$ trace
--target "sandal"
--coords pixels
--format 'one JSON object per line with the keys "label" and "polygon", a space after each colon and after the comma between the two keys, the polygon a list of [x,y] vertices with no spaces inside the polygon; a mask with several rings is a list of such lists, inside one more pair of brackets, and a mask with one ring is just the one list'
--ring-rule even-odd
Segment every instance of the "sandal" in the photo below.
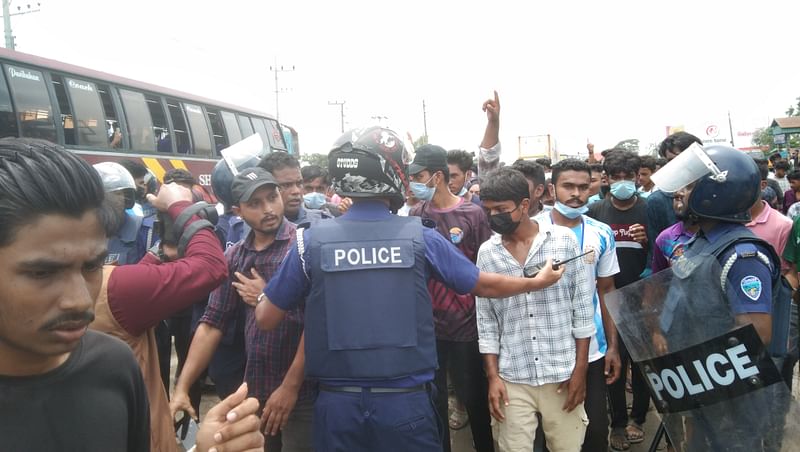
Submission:
{"label": "sandal", "polygon": [[458,409],[458,404],[457,400],[454,396],[449,398],[448,403],[449,412],[448,421],[449,428],[453,430],[459,430],[464,428],[468,423],[468,415],[466,411]]}
{"label": "sandal", "polygon": [[611,432],[609,439],[609,443],[612,450],[617,451],[626,451],[630,448],[630,444],[626,437],[626,429],[620,428],[614,428]]}
{"label": "sandal", "polygon": [[630,444],[636,444],[640,443],[644,441],[645,433],[642,425],[632,421],[625,429],[625,436]]}

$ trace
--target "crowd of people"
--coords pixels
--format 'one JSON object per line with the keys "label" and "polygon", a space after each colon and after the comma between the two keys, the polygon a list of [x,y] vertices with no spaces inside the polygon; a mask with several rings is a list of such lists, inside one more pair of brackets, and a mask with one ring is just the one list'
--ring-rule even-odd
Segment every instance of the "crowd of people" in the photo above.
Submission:
{"label": "crowd of people", "polygon": [[[426,143],[416,149],[393,131],[378,126],[350,131],[333,143],[328,167],[304,166],[291,154],[247,149],[244,158],[220,160],[212,174],[213,193],[201,186],[187,170],[172,170],[160,182],[137,161],[90,165],[54,144],[28,139],[0,139],[0,414],[0,436],[9,450],[178,450],[175,418],[199,420],[196,450],[337,451],[451,451],[450,429],[469,425],[475,451],[623,451],[644,440],[652,388],[632,357],[605,303],[609,294],[699,255],[712,255],[727,266],[718,289],[735,321],[726,328],[752,324],[790,389],[796,360],[796,308],[787,327],[789,299],[777,300],[781,283],[797,289],[800,266],[800,171],[781,158],[759,159],[720,145],[707,147],[695,136],[681,131],[664,139],[655,158],[622,149],[606,149],[598,161],[590,144],[587,159],[501,161],[499,95],[481,105],[488,121],[477,154]],[[713,438],[690,428],[667,439],[670,450],[734,450],[723,434],[748,425],[726,426]],[[681,308],[671,304],[671,316],[652,339],[665,353],[678,351]],[[704,155],[714,172],[680,183],[683,152]],[[199,418],[203,385],[208,378],[222,401]],[[741,450],[780,450],[781,434],[755,438]],[[173,388],[169,362],[173,344],[178,361]],[[782,423],[783,404],[762,422]],[[659,185],[669,173],[670,187]],[[184,440],[187,421],[177,435]]]}

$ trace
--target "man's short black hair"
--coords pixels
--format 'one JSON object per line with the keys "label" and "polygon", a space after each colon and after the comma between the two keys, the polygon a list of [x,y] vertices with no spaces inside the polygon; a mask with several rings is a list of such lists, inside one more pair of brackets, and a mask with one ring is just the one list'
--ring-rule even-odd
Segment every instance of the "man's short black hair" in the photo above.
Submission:
{"label": "man's short black hair", "polygon": [[261,159],[258,166],[274,174],[275,171],[279,171],[285,168],[300,168],[300,164],[296,157],[283,151],[274,151]]}
{"label": "man's short black hair", "polygon": [[546,170],[550,170],[552,165],[552,160],[549,158],[543,157],[545,158],[539,158],[535,159],[535,163],[537,163],[543,166]]}
{"label": "man's short black hair", "polygon": [[322,177],[324,183],[327,178],[328,174],[327,170],[318,165],[309,165],[301,168],[301,173],[304,183],[308,183],[318,178]]}
{"label": "man's short black hair", "polygon": [[668,163],[667,159],[661,157],[656,159],[656,164],[659,169],[664,166]]}
{"label": "man's short black hair", "polygon": [[456,165],[464,174],[471,169],[473,164],[473,155],[465,150],[450,150],[447,154],[447,163]]}
{"label": "man's short black hair", "polygon": [[791,172],[786,176],[788,180],[800,180],[800,170],[796,170]]}
{"label": "man's short black hair", "polygon": [[521,172],[524,176],[534,184],[534,187],[545,184],[545,172],[543,166],[535,162],[527,160],[519,159],[512,164],[511,168]]}
{"label": "man's short black hair", "polygon": [[570,171],[586,172],[591,178],[592,170],[589,164],[581,160],[569,158],[560,161],[554,165],[552,169],[551,180],[553,185],[556,185],[561,172]]}
{"label": "man's short black hair", "polygon": [[641,158],[635,152],[621,149],[614,149],[607,154],[603,162],[603,168],[605,172],[610,178],[620,173],[624,173],[626,177],[632,174],[635,175],[641,166]]}
{"label": "man's short black hair", "polygon": [[763,181],[768,179],[769,169],[769,165],[767,159],[757,158],[753,158],[758,167],[760,175],[760,179]]}
{"label": "man's short black hair", "polygon": [[780,169],[785,171],[789,171],[790,166],[788,162],[784,160],[780,160],[776,162],[773,165],[776,170]]}
{"label": "man's short black hair", "polygon": [[667,150],[675,153],[675,151],[681,152],[685,150],[693,143],[703,144],[699,138],[686,132],[680,131],[668,136],[659,144],[658,151],[659,156],[666,157]]}
{"label": "man's short black hair", "polygon": [[146,166],[141,162],[133,160],[123,160],[119,162],[131,175],[134,179],[143,178],[148,174]]}
{"label": "man's short black hair", "polygon": [[591,172],[593,174],[601,175],[603,170],[603,166],[602,163],[592,163],[588,165],[590,166]]}
{"label": "man's short black hair", "polygon": [[656,171],[657,163],[655,158],[651,156],[641,156],[640,158],[641,162],[640,164],[640,168],[647,168],[651,170],[651,172],[655,172]]}
{"label": "man's short black hair", "polygon": [[106,229],[112,210],[104,207],[104,189],[100,176],[92,166],[74,154],[55,144],[42,140],[26,138],[2,138],[0,142],[0,247],[8,246],[14,240],[16,232],[22,227],[34,223],[41,215],[58,214],[78,219],[87,212],[93,210],[98,213],[98,218]]}
{"label": "man's short black hair", "polygon": [[519,171],[508,167],[502,167],[492,171],[483,178],[480,185],[481,193],[481,199],[484,201],[492,201],[496,202],[513,201],[515,205],[519,205],[524,199],[529,199],[530,195],[527,178]]}
{"label": "man's short black hair", "polygon": [[166,184],[174,182],[187,187],[187,188],[191,188],[197,183],[191,172],[187,170],[179,168],[175,168],[177,169],[172,169],[166,172],[163,178],[164,183]]}

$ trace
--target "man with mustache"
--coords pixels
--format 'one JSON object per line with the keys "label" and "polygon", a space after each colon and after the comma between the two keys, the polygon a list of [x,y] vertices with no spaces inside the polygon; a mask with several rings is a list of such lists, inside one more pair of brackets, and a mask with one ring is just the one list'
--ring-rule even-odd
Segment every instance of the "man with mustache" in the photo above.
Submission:
{"label": "man with mustache", "polygon": [[555,203],[552,211],[543,212],[533,219],[543,225],[553,224],[569,228],[575,235],[581,253],[590,252],[573,265],[585,265],[589,276],[587,290],[593,295],[593,318],[596,330],[589,345],[585,408],[589,419],[589,423],[582,449],[587,452],[608,450],[608,417],[606,385],[619,379],[621,368],[616,328],[606,308],[605,295],[614,290],[614,275],[620,272],[616,253],[614,235],[608,225],[585,215],[593,177],[589,164],[575,159],[564,159],[552,167],[552,183],[550,187]]}
{"label": "man with mustache", "polygon": [[[257,398],[267,414],[267,450],[310,451],[311,403],[313,388],[304,383],[303,354],[297,354],[303,331],[303,307],[288,311],[286,320],[273,332],[262,332],[255,323],[254,310],[247,298],[243,298],[237,289],[237,275],[257,275],[261,280],[268,281],[275,272],[294,241],[296,230],[294,223],[284,218],[284,205],[278,181],[262,167],[247,168],[234,177],[231,188],[233,213],[240,216],[251,229],[247,237],[227,250],[226,254],[230,273],[228,278],[212,295],[195,333],[183,371],[178,379],[170,406],[173,414],[182,410],[196,416],[189,402],[188,391],[191,385],[208,365],[225,331],[234,319],[237,306],[246,303],[245,346],[247,361],[244,375],[250,389],[250,395]],[[290,193],[297,188],[294,183],[286,184]],[[299,189],[302,194],[302,179],[297,169],[297,176],[301,178]]]}
{"label": "man with mustache", "polygon": [[[173,306],[158,295],[179,297],[183,290],[164,286],[162,278],[179,277],[179,271],[210,265],[197,263],[202,257],[173,265],[134,265],[110,268],[103,265],[108,251],[107,233],[110,221],[99,174],[84,161],[60,147],[41,140],[7,138],[0,141],[0,325],[0,434],[4,450],[26,450],[139,451],[175,449],[175,438],[171,420],[152,417],[154,427],[170,436],[151,435],[151,411],[148,406],[148,395],[156,388],[165,393],[158,378],[152,329],[135,337],[131,331],[146,330],[149,319],[168,312]],[[248,426],[257,407],[241,392],[212,411],[198,433],[198,450],[207,451],[212,445],[224,450],[257,447],[263,441],[258,432]],[[181,212],[182,192],[174,187],[166,187],[158,197],[150,197],[154,204],[174,214]],[[122,341],[87,329],[91,322],[115,324],[115,334],[130,339],[144,337],[143,343]],[[203,254],[200,233],[194,236],[188,253]],[[141,353],[150,351],[149,367],[144,367]],[[164,399],[150,399],[154,414]],[[208,276],[199,275],[194,285],[207,284]],[[136,309],[121,301],[135,299]]]}

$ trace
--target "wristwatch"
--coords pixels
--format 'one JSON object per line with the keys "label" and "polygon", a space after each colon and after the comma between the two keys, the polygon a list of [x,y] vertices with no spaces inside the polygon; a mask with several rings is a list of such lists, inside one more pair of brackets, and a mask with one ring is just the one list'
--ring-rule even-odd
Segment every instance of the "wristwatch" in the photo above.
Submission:
{"label": "wristwatch", "polygon": [[266,294],[263,292],[261,292],[258,296],[256,301],[256,305],[257,305],[265,299],[266,299]]}

